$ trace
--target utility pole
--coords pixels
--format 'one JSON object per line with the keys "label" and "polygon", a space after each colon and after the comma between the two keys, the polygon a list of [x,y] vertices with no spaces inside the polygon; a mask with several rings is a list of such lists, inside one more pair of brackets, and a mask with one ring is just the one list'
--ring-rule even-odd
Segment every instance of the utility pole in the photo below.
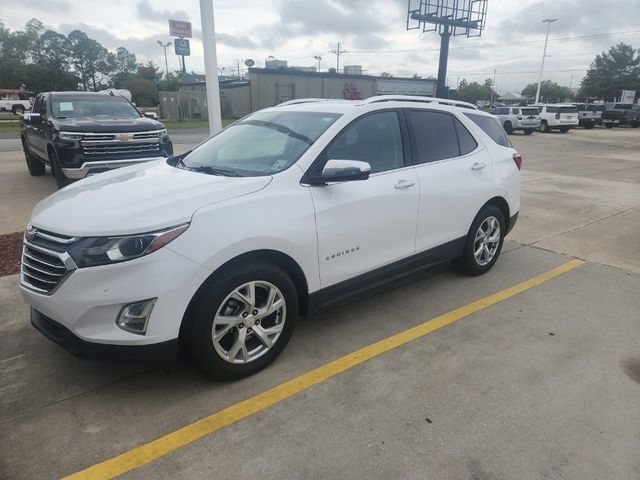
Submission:
{"label": "utility pole", "polygon": [[439,64],[437,82],[437,91],[436,96],[440,98],[446,98],[445,90],[446,84],[445,85],[449,47],[449,43],[451,35],[451,32],[448,24],[444,24],[444,28],[441,34],[441,42],[439,58]]}
{"label": "utility pole", "polygon": [[313,57],[317,62],[318,64],[317,71],[320,72],[321,64],[322,57],[317,55]]}
{"label": "utility pole", "polygon": [[493,107],[495,91],[495,85],[496,73],[496,69],[494,69],[493,79],[491,87],[491,94],[490,107]]}
{"label": "utility pole", "polygon": [[545,60],[547,48],[548,39],[550,30],[550,24],[558,20],[559,19],[553,19],[547,18],[542,21],[543,23],[547,22],[547,30],[545,40],[541,65],[540,70],[539,79],[537,88],[535,100],[534,104],[538,104],[540,95],[541,85],[542,79]]}
{"label": "utility pole", "polygon": [[340,55],[347,53],[348,53],[345,49],[341,50],[341,45],[342,44],[338,43],[337,48],[330,51],[330,53],[334,53],[336,56],[336,72],[340,74],[340,67],[339,69],[340,61]]}
{"label": "utility pole", "polygon": [[221,115],[220,94],[219,89],[216,45],[213,0],[199,0],[202,30],[206,84],[207,102],[210,134],[213,135],[222,130]]}
{"label": "utility pole", "polygon": [[167,77],[169,72],[168,70],[167,51],[167,47],[169,47],[170,46],[172,42],[167,42],[166,44],[159,40],[157,40],[157,43],[164,49],[165,67],[165,77]]}

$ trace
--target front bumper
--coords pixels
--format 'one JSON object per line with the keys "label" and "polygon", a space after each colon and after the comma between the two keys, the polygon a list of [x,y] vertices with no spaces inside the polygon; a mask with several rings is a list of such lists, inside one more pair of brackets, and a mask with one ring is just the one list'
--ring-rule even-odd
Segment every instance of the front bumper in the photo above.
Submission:
{"label": "front bumper", "polygon": [[79,167],[75,168],[61,168],[65,176],[70,179],[82,179],[89,175],[102,172],[113,169],[136,164],[164,159],[165,157],[148,157],[144,158],[135,158],[129,159],[109,160],[85,162]]}
{"label": "front bumper", "polygon": [[131,346],[95,343],[84,340],[59,323],[47,317],[33,308],[31,308],[30,316],[32,325],[41,333],[49,339],[61,346],[77,357],[95,360],[120,361],[130,361],[142,363],[170,365],[176,361],[178,347],[178,339],[149,345]]}

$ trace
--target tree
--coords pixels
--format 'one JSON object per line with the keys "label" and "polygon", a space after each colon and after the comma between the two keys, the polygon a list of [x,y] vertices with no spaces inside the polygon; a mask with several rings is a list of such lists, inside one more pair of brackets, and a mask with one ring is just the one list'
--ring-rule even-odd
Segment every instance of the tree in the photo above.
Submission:
{"label": "tree", "polygon": [[158,82],[158,91],[178,91],[180,87],[179,79],[176,75],[172,73],[168,73],[162,80]]}
{"label": "tree", "polygon": [[136,56],[135,54],[130,52],[124,47],[117,47],[114,59],[112,82],[116,88],[120,88],[123,82],[135,76],[138,68]]}
{"label": "tree", "polygon": [[492,87],[491,86],[492,82],[491,79],[487,79],[482,85],[477,82],[473,82],[469,83],[466,79],[463,79],[458,86],[457,95],[457,99],[476,104],[479,100],[489,101],[491,98]]}
{"label": "tree", "polygon": [[379,75],[382,77],[392,77],[393,75],[387,72],[383,72]]}
{"label": "tree", "polygon": [[[67,37],[51,30],[48,30],[38,37],[37,42],[39,49],[34,55],[35,64],[45,68],[47,80],[47,90],[57,90],[61,89],[65,82],[65,78],[68,72],[70,66],[69,49],[69,42]],[[39,87],[36,91],[41,91]]]}
{"label": "tree", "polygon": [[[545,101],[551,101],[560,102],[574,97],[574,95],[570,88],[558,85],[557,83],[550,80],[544,80],[541,82],[540,95],[540,100]],[[530,83],[521,91],[521,95],[529,99],[535,99],[537,88],[537,83]]]}
{"label": "tree", "polygon": [[580,96],[614,99],[619,96],[622,89],[633,90],[640,90],[640,50],[633,49],[631,45],[620,43],[596,56],[581,84]]}
{"label": "tree", "polygon": [[137,106],[146,107],[158,105],[158,89],[156,85],[153,81],[143,78],[133,78],[122,83],[122,88],[129,90],[132,95],[132,100]]}
{"label": "tree", "polygon": [[114,61],[113,54],[95,40],[90,38],[83,32],[79,30],[74,30],[68,36],[70,46],[71,60],[74,67],[81,80],[84,90],[88,90],[90,88],[95,91],[100,87],[108,83],[109,75],[113,70]]}

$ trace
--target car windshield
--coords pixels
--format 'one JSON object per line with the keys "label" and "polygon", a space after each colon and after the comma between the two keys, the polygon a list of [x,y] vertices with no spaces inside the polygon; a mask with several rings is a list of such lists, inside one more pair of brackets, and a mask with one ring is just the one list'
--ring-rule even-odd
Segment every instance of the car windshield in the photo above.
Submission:
{"label": "car windshield", "polygon": [[523,115],[539,115],[539,110],[538,112],[537,108],[522,108],[521,110]]}
{"label": "car windshield", "polygon": [[58,119],[75,118],[125,119],[140,118],[140,113],[124,98],[119,96],[99,95],[93,95],[91,96],[75,96],[53,97],[52,102],[53,116]]}
{"label": "car windshield", "polygon": [[301,112],[258,112],[234,123],[186,155],[175,166],[209,174],[228,176],[258,176],[271,175],[286,169],[297,161],[302,155],[340,115],[331,113]]}

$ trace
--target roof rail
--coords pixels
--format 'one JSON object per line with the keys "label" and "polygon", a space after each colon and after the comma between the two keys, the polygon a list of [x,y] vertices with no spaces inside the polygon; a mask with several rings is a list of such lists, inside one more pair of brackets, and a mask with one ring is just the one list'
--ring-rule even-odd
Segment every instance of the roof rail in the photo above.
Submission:
{"label": "roof rail", "polygon": [[367,104],[391,101],[405,101],[409,102],[432,103],[471,109],[478,110],[476,106],[470,103],[457,100],[423,96],[401,95],[377,95],[364,100],[359,104]]}
{"label": "roof rail", "polygon": [[324,102],[346,102],[347,100],[338,99],[318,98],[301,98],[299,99],[294,99],[286,101],[277,105],[278,106],[283,106],[301,104],[305,103]]}

